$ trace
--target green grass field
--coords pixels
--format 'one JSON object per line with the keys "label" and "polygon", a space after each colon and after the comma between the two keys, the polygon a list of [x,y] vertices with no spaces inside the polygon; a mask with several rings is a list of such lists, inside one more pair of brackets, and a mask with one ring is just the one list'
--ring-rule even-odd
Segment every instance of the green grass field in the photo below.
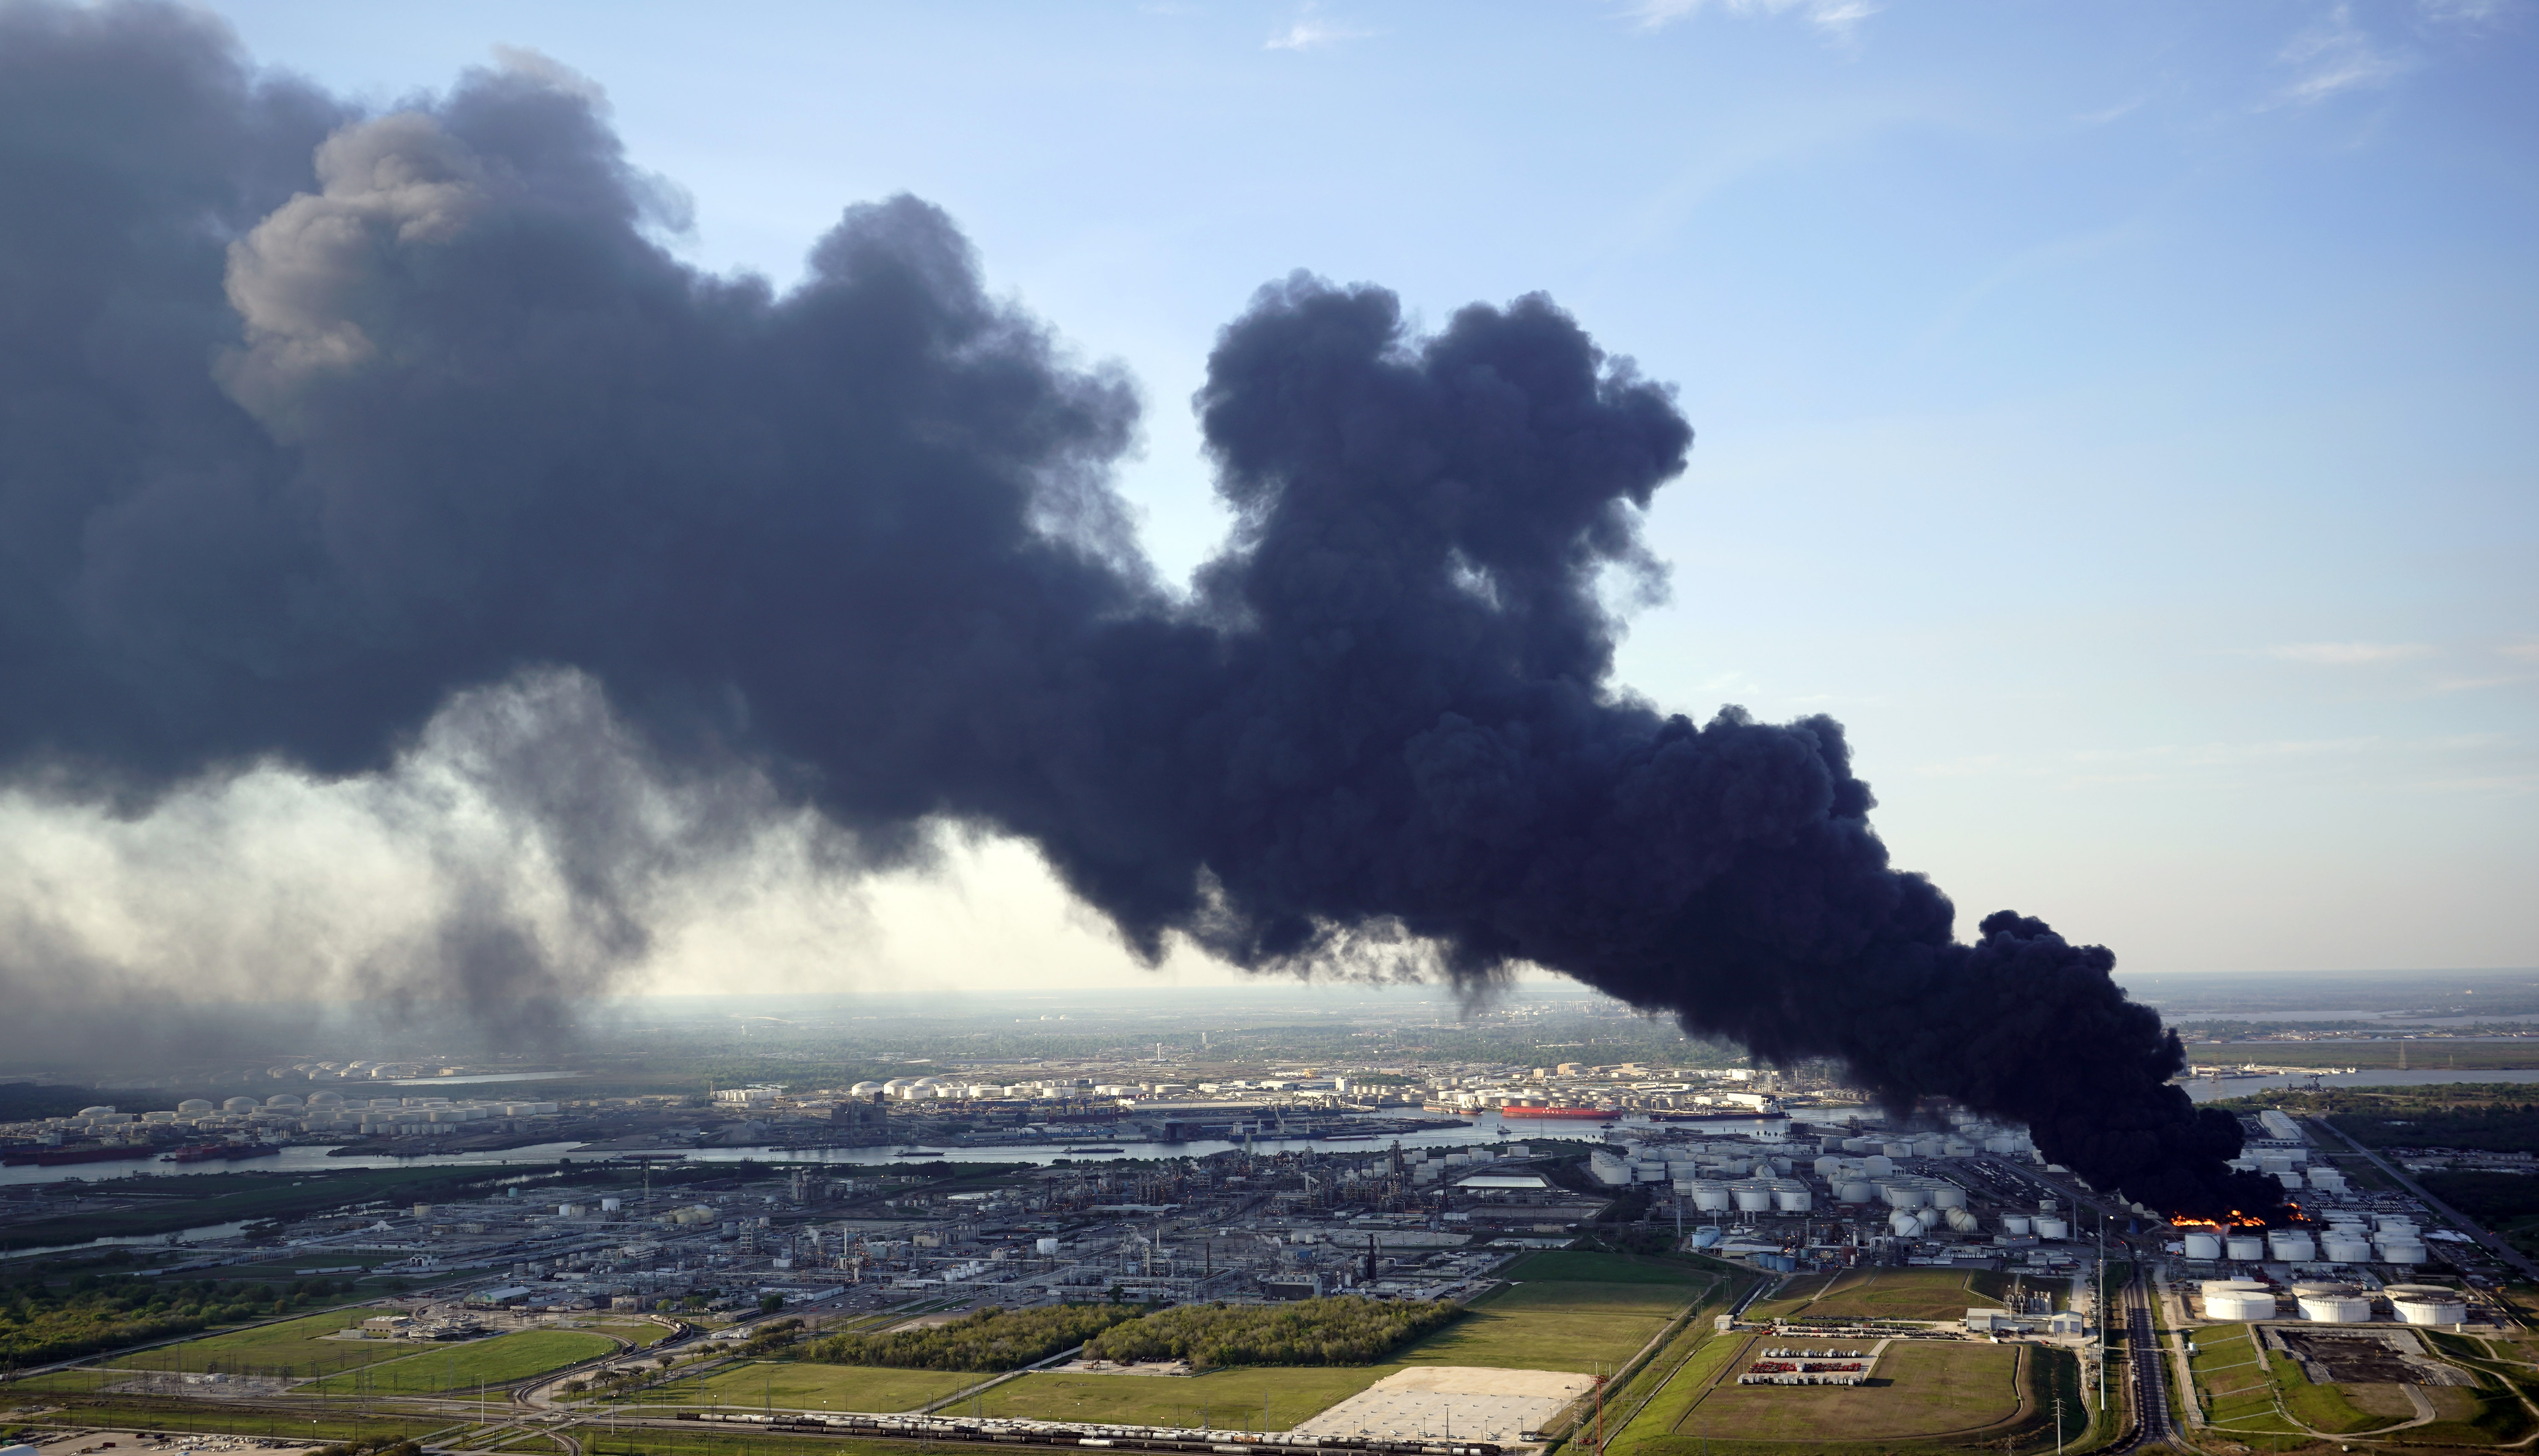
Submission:
{"label": "green grass field", "polygon": [[2196,1351],[2189,1361],[2207,1420],[2213,1427],[2238,1435],[2298,1433],[2298,1428],[2280,1410],[2274,1376],[2258,1346],[2251,1326],[2202,1328],[2193,1334]]}
{"label": "green grass field", "polygon": [[728,1406],[756,1409],[766,1405],[792,1410],[887,1413],[914,1410],[988,1377],[977,1373],[832,1365],[785,1361],[754,1361],[711,1373],[701,1381],[685,1380],[646,1393],[650,1401],[667,1400],[683,1408]]}
{"label": "green grass field", "polygon": [[1203,1420],[1220,1428],[1284,1430],[1402,1368],[1398,1365],[1225,1369],[1190,1378],[1111,1374],[1032,1373],[985,1391],[982,1408],[987,1416],[1165,1424],[1198,1424]]}
{"label": "green grass field", "polygon": [[299,1378],[320,1376],[410,1355],[416,1347],[401,1341],[343,1341],[322,1339],[378,1311],[355,1305],[288,1321],[205,1337],[132,1353],[109,1362],[123,1368],[267,1374]]}
{"label": "green grass field", "polygon": [[587,1332],[539,1330],[506,1335],[487,1340],[430,1349],[402,1360],[382,1362],[363,1372],[334,1375],[308,1388],[315,1393],[345,1395],[366,1392],[376,1395],[420,1394],[500,1386],[601,1355],[617,1348],[616,1342]]}
{"label": "green grass field", "polygon": [[[1733,1382],[1764,1336],[1716,1342],[1736,1350],[1701,1356],[1703,1384],[1679,1394],[1670,1387],[1667,1416],[1657,1417],[1657,1405],[1632,1427],[1644,1445],[1653,1436],[1799,1443],[1924,1439],[1998,1426],[2020,1413],[2021,1347],[1935,1342],[1897,1343],[1881,1357],[1872,1384],[1854,1387],[1739,1386]],[[1652,1418],[1668,1420],[1662,1432]]]}
{"label": "green grass field", "polygon": [[1870,1269],[1795,1279],[1773,1297],[1750,1307],[1750,1318],[1943,1320],[1961,1319],[1969,1307],[1998,1307],[2004,1295],[2019,1284],[2014,1277],[1982,1271],[1920,1269]]}

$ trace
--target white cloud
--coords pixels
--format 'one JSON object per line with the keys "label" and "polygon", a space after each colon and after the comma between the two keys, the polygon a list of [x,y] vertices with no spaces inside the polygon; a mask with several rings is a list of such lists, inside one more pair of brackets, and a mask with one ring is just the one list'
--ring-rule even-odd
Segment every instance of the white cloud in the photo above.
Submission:
{"label": "white cloud", "polygon": [[2367,665],[2422,658],[2434,655],[2436,649],[2425,644],[2384,644],[2361,642],[2281,645],[2268,649],[2266,655],[2279,659],[2322,665]]}
{"label": "white cloud", "polygon": [[1849,39],[1863,22],[1883,8],[1873,0],[1638,0],[1624,11],[1640,29],[1651,32],[1695,16],[1710,8],[1741,16],[1774,16],[1795,11],[1828,38]]}
{"label": "white cloud", "polygon": [[2337,4],[2320,21],[2296,35],[2280,54],[2280,60],[2297,73],[2296,79],[2277,94],[2277,104],[2309,104],[2349,92],[2382,86],[2412,67],[2413,57],[2381,47],[2355,22],[2350,5]]}
{"label": "white cloud", "polygon": [[1364,37],[1372,32],[1340,26],[1321,18],[1318,5],[1306,5],[1288,30],[1267,40],[1265,48],[1276,50],[1305,50],[1325,47],[1344,40]]}
{"label": "white cloud", "polygon": [[2530,640],[2504,646],[2499,650],[2504,657],[2520,661],[2539,662],[2539,640]]}
{"label": "white cloud", "polygon": [[2417,10],[2428,21],[2440,24],[2481,25],[2499,20],[2520,8],[2513,0],[2418,0]]}

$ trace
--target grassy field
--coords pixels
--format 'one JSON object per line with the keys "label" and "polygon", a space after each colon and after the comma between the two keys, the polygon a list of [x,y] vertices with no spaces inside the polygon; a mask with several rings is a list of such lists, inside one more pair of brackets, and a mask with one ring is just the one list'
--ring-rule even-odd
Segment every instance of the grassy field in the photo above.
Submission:
{"label": "grassy field", "polygon": [[1164,1424],[1199,1424],[1203,1419],[1220,1428],[1286,1429],[1400,1369],[1401,1365],[1225,1369],[1194,1377],[1160,1377],[1113,1374],[1032,1373],[986,1391],[981,1409],[989,1416]]}
{"label": "grassy field", "polygon": [[1672,1401],[1666,1435],[1797,1443],[1916,1439],[1976,1430],[2006,1422],[2019,1413],[2020,1347],[1934,1342],[1896,1343],[1881,1357],[1874,1383],[1855,1387],[1740,1386],[1733,1382],[1761,1337],[1746,1337],[1719,1343],[1737,1348],[1704,1357],[1705,1382]]}
{"label": "grassy field", "polygon": [[307,1414],[181,1399],[105,1399],[64,1401],[64,1409],[43,1419],[50,1423],[107,1426],[193,1433],[261,1435],[300,1439],[346,1440],[381,1437],[416,1438],[451,1427],[447,1417],[415,1418],[357,1412],[350,1407],[311,1403]]}
{"label": "grassy field", "polygon": [[415,1346],[399,1341],[343,1341],[322,1339],[378,1312],[371,1308],[355,1305],[283,1322],[190,1340],[177,1345],[135,1352],[110,1361],[116,1367],[200,1372],[209,1370],[310,1378],[412,1355]]}
{"label": "grassy field", "polygon": [[332,1376],[309,1388],[315,1393],[348,1395],[366,1391],[375,1395],[418,1394],[496,1387],[604,1354],[618,1348],[613,1340],[587,1332],[540,1330],[500,1336],[493,1339],[431,1349],[402,1360],[380,1363],[365,1371]]}
{"label": "grassy field", "polygon": [[2201,1329],[2193,1334],[2196,1351],[2189,1361],[2208,1423],[2235,1435],[2299,1434],[2299,1428],[2279,1410],[2276,1383],[2249,1325]]}
{"label": "grassy field", "polygon": [[1459,1365],[1586,1372],[1623,1362],[1721,1278],[1714,1271],[1677,1260],[1555,1250],[1533,1256],[1507,1271],[1508,1285],[1475,1301],[1461,1320],[1412,1344],[1385,1362],[1361,1366],[1225,1369],[1195,1377],[1033,1373],[987,1391],[983,1410],[993,1416],[1180,1424],[1208,1420],[1223,1427],[1265,1428],[1284,1429],[1408,1365]]}
{"label": "grassy field", "polygon": [[831,1365],[785,1361],[754,1361],[709,1374],[702,1382],[682,1379],[667,1389],[646,1393],[656,1399],[665,1397],[683,1407],[733,1406],[754,1409],[771,1404],[778,1409],[882,1413],[910,1411],[987,1378],[976,1373]]}
{"label": "grassy field", "polygon": [[[2015,1277],[1983,1271],[1917,1269],[1871,1269],[1796,1279],[1769,1299],[1750,1307],[1750,1318],[1959,1320],[1969,1307],[1997,1307],[2018,1283]],[[2068,1289],[2068,1280],[2054,1283]]]}

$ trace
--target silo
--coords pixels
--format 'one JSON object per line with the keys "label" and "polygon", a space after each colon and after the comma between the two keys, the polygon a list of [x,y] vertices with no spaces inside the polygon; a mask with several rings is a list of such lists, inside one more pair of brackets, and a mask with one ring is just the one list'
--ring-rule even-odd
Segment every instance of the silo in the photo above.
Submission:
{"label": "silo", "polygon": [[1696,1180],[1691,1187],[1691,1196],[1696,1210],[1706,1212],[1720,1212],[1729,1210],[1734,1206],[1730,1189],[1726,1184],[1711,1180]]}
{"label": "silo", "polygon": [[2040,1216],[2035,1219],[2034,1226],[2037,1236],[2044,1240],[2063,1240],[2069,1237],[2069,1224],[2064,1218],[2052,1216]]}
{"label": "silo", "polygon": [[1729,1185],[1737,1211],[1747,1213],[1769,1212],[1773,1209],[1773,1194],[1769,1184],[1758,1180],[1748,1180]]}
{"label": "silo", "polygon": [[2023,1236],[2030,1234],[2032,1230],[2030,1216],[2022,1214],[2004,1214],[2001,1221],[2003,1233],[2008,1235]]}
{"label": "silo", "polygon": [[2184,1237],[2185,1257],[2190,1260],[2208,1261],[2219,1260],[2223,1255],[2223,1242],[2219,1233],[2190,1231]]}
{"label": "silo", "polygon": [[2462,1324],[2468,1315],[2466,1301],[2455,1292],[2441,1286],[2420,1285],[2394,1285],[2387,1288],[2398,1320],[2411,1325],[2448,1326]]}
{"label": "silo", "polygon": [[1850,1178],[1835,1184],[1835,1196],[1839,1202],[1847,1204],[1868,1204],[1876,1198],[1875,1186],[1864,1178]]}
{"label": "silo", "polygon": [[1897,1235],[1904,1237],[1914,1237],[1922,1230],[1913,1214],[1899,1209],[1889,1213],[1890,1230]]}
{"label": "silo", "polygon": [[1965,1191],[1951,1183],[1935,1181],[1929,1187],[1929,1197],[1931,1206],[1942,1209],[1961,1208],[1965,1206]]}
{"label": "silo", "polygon": [[2271,1293],[2257,1290],[2234,1289],[2208,1293],[2205,1297],[2206,1318],[2219,1321],[2270,1320],[2276,1317],[2277,1301]]}
{"label": "silo", "polygon": [[2371,1313],[2370,1300],[2348,1285],[2296,1285],[2295,1292],[2301,1317],[2316,1322],[2345,1324],[2369,1322]]}
{"label": "silo", "polygon": [[1961,1233],[1975,1233],[1979,1225],[1976,1216],[1968,1210],[1962,1207],[1953,1207],[1945,1211],[1946,1219],[1951,1228]]}
{"label": "silo", "polygon": [[2260,1236],[2252,1234],[2232,1234],[2228,1237],[2226,1245],[2228,1257],[2237,1261],[2259,1261],[2264,1259],[2266,1254],[2265,1240]]}
{"label": "silo", "polygon": [[1804,1184],[1791,1180],[1775,1180],[1772,1187],[1775,1205],[1781,1213],[1804,1213],[1812,1211],[1813,1201],[1812,1193]]}

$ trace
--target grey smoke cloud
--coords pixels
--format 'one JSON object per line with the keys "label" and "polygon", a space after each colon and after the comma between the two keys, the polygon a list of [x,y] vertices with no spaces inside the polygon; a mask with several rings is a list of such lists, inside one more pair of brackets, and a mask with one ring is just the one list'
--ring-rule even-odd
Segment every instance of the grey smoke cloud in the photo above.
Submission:
{"label": "grey smoke cloud", "polygon": [[[952,221],[914,197],[849,208],[791,292],[687,269],[651,240],[662,190],[631,169],[587,89],[537,66],[470,72],[444,98],[376,117],[251,71],[205,21],[144,4],[77,11],[22,2],[0,11],[0,195],[33,204],[0,212],[0,313],[23,346],[0,361],[1,766],[145,810],[193,784],[265,761],[330,780],[387,771],[428,724],[473,724],[482,792],[519,826],[555,892],[538,916],[492,870],[449,873],[449,900],[404,958],[436,993],[482,1006],[562,1007],[606,982],[651,942],[645,889],[749,842],[751,823],[807,809],[865,867],[908,864],[946,822],[1023,839],[1144,958],[1183,941],[1256,971],[1419,961],[1469,987],[1537,963],[1777,1059],[1830,1056],[1894,1104],[1945,1095],[2029,1124],[2046,1153],[2149,1204],[2189,1213],[2275,1207],[2272,1181],[2229,1172],[2237,1127],[2169,1087],[2178,1042],[2111,984],[2112,955],[2005,911],[1960,943],[1947,897],[1889,863],[1839,724],[1669,716],[1613,685],[1609,576],[1655,581],[1639,514],[1684,466],[1692,433],[1674,400],[1544,297],[1468,308],[1419,337],[1385,289],[1282,279],[1221,332],[1196,404],[1237,532],[1182,597],[1155,583],[1108,481],[1138,428],[1136,392],[1119,373],[1074,362],[1038,320],[993,298]],[[590,687],[545,703],[558,732],[510,737],[469,715],[548,673]]]}

